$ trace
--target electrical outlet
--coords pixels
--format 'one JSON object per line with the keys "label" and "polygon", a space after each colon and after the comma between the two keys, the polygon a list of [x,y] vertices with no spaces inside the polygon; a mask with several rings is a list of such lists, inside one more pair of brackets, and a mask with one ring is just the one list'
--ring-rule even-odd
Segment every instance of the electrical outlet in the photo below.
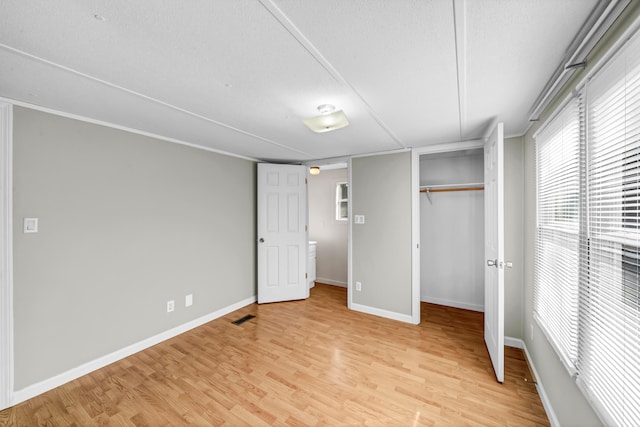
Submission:
{"label": "electrical outlet", "polygon": [[191,294],[187,294],[185,298],[185,307],[190,307],[193,303],[193,295]]}
{"label": "electrical outlet", "polygon": [[361,291],[362,289],[362,283],[357,281],[356,282],[356,291]]}
{"label": "electrical outlet", "polygon": [[174,300],[171,300],[167,302],[167,312],[173,312],[175,308],[175,304]]}

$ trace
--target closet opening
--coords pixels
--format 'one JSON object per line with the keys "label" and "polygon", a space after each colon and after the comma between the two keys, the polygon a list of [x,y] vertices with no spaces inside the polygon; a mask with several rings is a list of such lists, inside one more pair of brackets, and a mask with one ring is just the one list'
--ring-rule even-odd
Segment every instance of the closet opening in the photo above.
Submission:
{"label": "closet opening", "polygon": [[309,244],[309,287],[314,287],[316,283],[347,288],[348,284],[348,244],[349,216],[348,167],[347,163],[337,163],[320,166],[320,173],[316,175],[309,175],[308,184]]}
{"label": "closet opening", "polygon": [[420,258],[420,301],[476,311],[484,312],[484,254],[485,250],[484,231],[484,153],[482,147],[461,150],[423,154],[419,156],[419,178],[420,194],[419,198]]}

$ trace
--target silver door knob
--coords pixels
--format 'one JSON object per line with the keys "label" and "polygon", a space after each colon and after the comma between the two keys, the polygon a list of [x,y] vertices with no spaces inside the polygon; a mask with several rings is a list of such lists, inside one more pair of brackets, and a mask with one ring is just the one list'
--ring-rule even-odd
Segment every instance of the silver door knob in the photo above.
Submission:
{"label": "silver door knob", "polygon": [[487,266],[493,267],[497,267],[498,265],[497,260],[487,260]]}
{"label": "silver door knob", "polygon": [[260,243],[264,243],[264,238],[260,238],[259,241]]}

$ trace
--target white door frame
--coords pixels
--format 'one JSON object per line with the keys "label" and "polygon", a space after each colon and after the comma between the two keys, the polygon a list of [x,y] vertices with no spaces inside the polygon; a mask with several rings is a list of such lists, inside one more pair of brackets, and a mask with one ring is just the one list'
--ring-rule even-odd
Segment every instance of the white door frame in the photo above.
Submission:
{"label": "white door frame", "polygon": [[420,300],[421,276],[420,265],[421,261],[420,242],[420,181],[420,164],[419,160],[421,155],[439,153],[459,151],[481,148],[484,148],[484,140],[471,140],[460,142],[441,144],[412,149],[412,238],[412,323],[417,324],[420,322]]}
{"label": "white door frame", "polygon": [[352,157],[338,157],[336,158],[325,159],[319,160],[307,161],[303,163],[306,167],[315,166],[345,165],[347,169],[348,203],[348,216],[347,221],[348,223],[347,238],[347,305],[348,309],[352,309],[352,243],[352,178],[351,174],[352,166]]}
{"label": "white door frame", "polygon": [[13,251],[12,228],[12,167],[13,159],[12,155],[13,137],[12,127],[13,121],[13,109],[11,104],[0,102],[0,410],[11,406],[13,398],[14,375],[13,354],[13,264],[12,259]]}

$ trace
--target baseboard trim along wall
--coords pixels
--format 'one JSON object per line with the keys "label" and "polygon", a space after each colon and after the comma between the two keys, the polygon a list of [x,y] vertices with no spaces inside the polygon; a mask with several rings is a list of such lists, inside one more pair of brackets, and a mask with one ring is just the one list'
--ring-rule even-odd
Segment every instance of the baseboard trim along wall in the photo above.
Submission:
{"label": "baseboard trim along wall", "polygon": [[453,307],[463,309],[475,311],[480,312],[484,312],[484,305],[473,304],[462,302],[454,301],[446,299],[437,298],[426,296],[421,296],[420,300],[423,302]]}
{"label": "baseboard trim along wall", "polygon": [[536,388],[550,423],[552,427],[560,427],[560,423],[557,417],[542,383],[527,347],[523,340],[517,338],[505,337],[504,342],[506,346],[508,346],[523,349],[525,356],[530,367],[534,378],[536,382]]}
{"label": "baseboard trim along wall", "polygon": [[340,287],[347,288],[347,283],[330,279],[323,278],[319,277],[317,277],[315,282],[319,283],[331,285]]}
{"label": "baseboard trim along wall", "polygon": [[350,308],[355,311],[375,315],[381,317],[399,321],[413,324],[413,320],[411,315],[403,314],[389,311],[359,304],[352,303]]}
{"label": "baseboard trim along wall", "polygon": [[87,374],[169,339],[216,319],[255,302],[257,297],[253,296],[183,324],[141,341],[69,370],[65,372],[43,381],[13,392],[11,403],[11,407]]}

